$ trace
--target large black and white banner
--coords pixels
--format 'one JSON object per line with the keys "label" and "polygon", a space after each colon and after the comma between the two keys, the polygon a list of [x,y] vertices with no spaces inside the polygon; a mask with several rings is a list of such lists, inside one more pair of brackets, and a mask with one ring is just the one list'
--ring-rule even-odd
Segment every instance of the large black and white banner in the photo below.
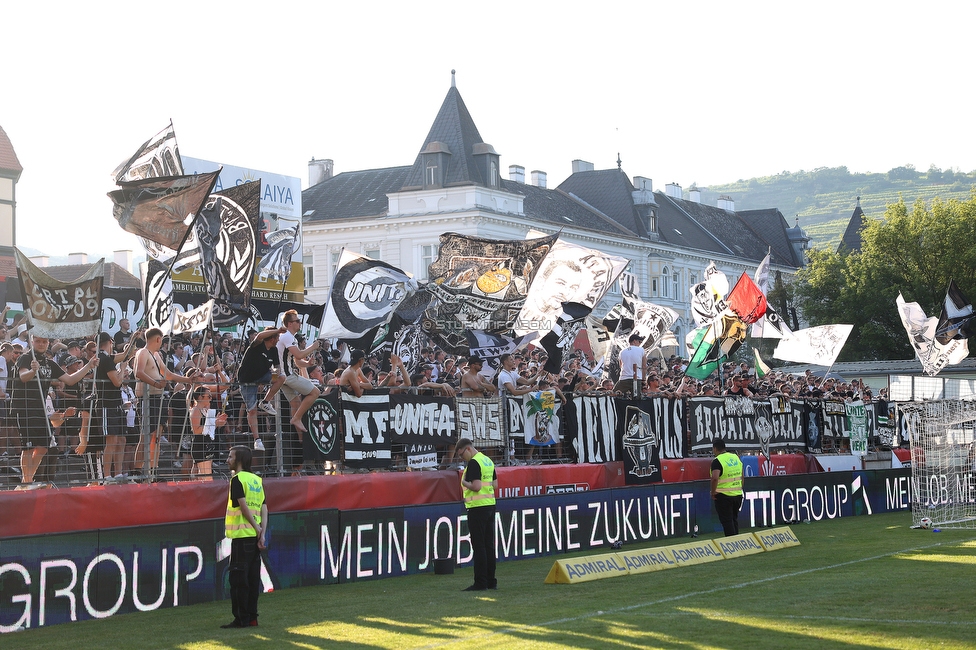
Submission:
{"label": "large black and white banner", "polygon": [[[740,397],[702,397],[689,399],[688,403],[691,453],[711,450],[712,438],[721,437],[732,450],[759,450],[767,452],[771,449],[801,449],[805,446],[804,423],[804,405],[802,401],[756,400]],[[843,403],[840,409],[843,415]]]}
{"label": "large black and white banner", "polygon": [[347,393],[342,393],[342,402],[344,433],[344,461],[347,466],[354,469],[379,469],[389,467],[392,459],[391,440],[388,423],[389,418],[390,396],[386,389],[366,392],[360,398]]}
{"label": "large black and white banner", "polygon": [[[607,255],[595,250],[559,239],[552,247],[529,288],[524,306],[519,314],[514,330],[519,336],[537,331],[541,337],[551,330],[562,312],[565,303],[576,303],[592,309],[598,305],[613,283],[629,263],[625,258]],[[530,231],[529,237],[545,236],[542,232]]]}
{"label": "large black and white banner", "polygon": [[606,396],[597,396],[581,395],[573,398],[565,408],[565,436],[572,439],[580,463],[601,463],[619,460],[617,445],[617,415],[614,397]]}
{"label": "large black and white banner", "polygon": [[456,413],[458,437],[471,439],[476,448],[493,447],[503,447],[505,443],[502,409],[502,398],[496,397],[487,399],[481,398],[466,398],[462,397],[456,399]]}
{"label": "large black and white banner", "polygon": [[194,231],[201,257],[201,270],[209,296],[214,300],[213,322],[218,327],[234,325],[246,321],[249,313],[257,244],[257,223],[260,207],[261,181],[252,181],[213,194],[209,197],[196,221]]}
{"label": "large black and white banner", "polygon": [[457,439],[457,432],[455,402],[454,398],[425,395],[392,394],[389,398],[389,425],[394,443],[412,445],[422,444],[443,445],[454,444]]}
{"label": "large black and white banner", "polygon": [[453,446],[456,442],[456,412],[453,398],[423,395],[392,394],[390,398],[389,425],[393,442],[404,446],[408,468],[421,469],[438,466],[437,447]]}
{"label": "large black and white banner", "polygon": [[556,235],[528,240],[493,240],[445,232],[440,238],[438,257],[429,267],[429,281],[426,288],[435,297],[424,316],[424,327],[440,346],[452,353],[463,354],[468,350],[465,330],[480,330],[496,333],[513,329],[528,292],[542,262],[557,239]]}
{"label": "large black and white banner", "polygon": [[318,398],[309,409],[303,418],[303,422],[308,432],[303,437],[303,454],[306,461],[318,460],[337,461],[341,460],[340,421],[340,401],[338,389],[333,389],[328,393]]}

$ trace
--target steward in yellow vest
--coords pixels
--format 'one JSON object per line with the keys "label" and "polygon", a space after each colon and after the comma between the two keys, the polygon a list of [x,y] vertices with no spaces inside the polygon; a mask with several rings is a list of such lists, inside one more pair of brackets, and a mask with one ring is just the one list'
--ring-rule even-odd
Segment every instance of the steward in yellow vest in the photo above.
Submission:
{"label": "steward in yellow vest", "polygon": [[228,464],[233,473],[230,483],[228,500],[225,518],[225,536],[231,540],[231,552],[228,570],[232,609],[234,620],[222,628],[257,627],[257,603],[261,588],[261,550],[266,549],[266,534],[268,522],[268,510],[261,477],[250,472],[252,453],[250,447],[236,446],[229,451]]}
{"label": "steward in yellow vest", "polygon": [[712,444],[713,452],[715,456],[711,464],[711,481],[710,490],[718,517],[726,537],[739,534],[738,515],[742,505],[743,497],[742,481],[743,467],[740,459],[736,455],[726,451],[726,445],[723,439],[715,438]]}
{"label": "steward in yellow vest", "polygon": [[460,457],[468,464],[460,477],[463,499],[467,512],[467,519],[472,547],[475,579],[474,584],[463,591],[478,591],[497,588],[497,581],[495,577],[496,553],[495,546],[495,495],[498,487],[496,470],[493,461],[477,450],[470,439],[462,438],[456,444],[455,455]]}

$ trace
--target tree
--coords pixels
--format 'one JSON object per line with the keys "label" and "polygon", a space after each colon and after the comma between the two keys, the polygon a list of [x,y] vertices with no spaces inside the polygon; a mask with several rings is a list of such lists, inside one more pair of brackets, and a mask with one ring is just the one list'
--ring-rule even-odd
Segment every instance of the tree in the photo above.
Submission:
{"label": "tree", "polygon": [[816,249],[810,252],[808,265],[796,275],[796,295],[805,319],[812,325],[835,323],[854,324],[854,329],[839,359],[844,360],[903,359],[912,357],[913,353],[895,307],[895,299],[900,291],[907,302],[918,302],[930,317],[939,314],[949,280],[954,279],[968,299],[976,298],[976,224],[976,195],[975,191],[967,201],[933,201],[930,207],[920,200],[909,209],[903,200],[889,206],[883,220],[870,221],[862,233],[862,251],[838,253],[825,249]]}

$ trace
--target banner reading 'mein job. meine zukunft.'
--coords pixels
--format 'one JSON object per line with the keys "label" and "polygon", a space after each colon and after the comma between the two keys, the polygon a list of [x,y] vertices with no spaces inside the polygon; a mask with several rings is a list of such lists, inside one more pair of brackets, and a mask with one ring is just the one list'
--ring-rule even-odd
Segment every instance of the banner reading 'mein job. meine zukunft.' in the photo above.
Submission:
{"label": "banner reading 'mein job. meine zukunft.'", "polygon": [[[229,548],[220,519],[184,523],[3,539],[0,543],[0,632],[220,600],[228,597],[227,569]],[[432,571],[436,559],[450,559],[462,566],[469,564],[472,556],[464,509],[458,502],[415,506],[341,511],[333,509],[272,514],[269,548],[261,576],[266,589],[344,583]],[[501,561],[569,553],[604,551],[616,540],[628,545],[687,537],[697,529],[706,534],[722,529],[714,514],[706,480],[504,499],[497,501],[496,550]],[[763,527],[909,509],[912,492],[908,470],[898,469],[748,478],[740,521],[743,527]]]}

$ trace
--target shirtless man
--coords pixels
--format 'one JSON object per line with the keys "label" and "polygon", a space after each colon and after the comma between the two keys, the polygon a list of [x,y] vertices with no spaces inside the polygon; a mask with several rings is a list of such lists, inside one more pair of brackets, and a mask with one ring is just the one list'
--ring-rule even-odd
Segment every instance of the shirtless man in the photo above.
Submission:
{"label": "shirtless man", "polygon": [[351,363],[342,373],[339,380],[339,384],[340,388],[347,388],[357,397],[361,397],[364,390],[372,389],[373,385],[367,379],[363,373],[362,369],[365,357],[365,353],[361,350],[353,350],[350,355]]}
{"label": "shirtless man", "polygon": [[468,370],[462,375],[460,385],[462,397],[484,397],[486,392],[494,394],[498,394],[498,388],[489,382],[486,381],[480,373],[483,367],[483,361],[476,355],[468,358]]}
{"label": "shirtless man", "polygon": [[[168,369],[160,352],[163,336],[162,331],[158,328],[152,328],[146,332],[146,346],[138,350],[135,357],[135,376],[138,381],[137,388],[137,397],[148,397],[150,441],[150,472],[155,472],[159,459],[159,439],[163,428],[162,407],[162,397],[167,381],[186,383],[198,383],[202,378],[198,376],[188,378],[173,372]],[[144,460],[141,451],[142,440],[141,439],[135,454],[137,469],[144,470]]]}

